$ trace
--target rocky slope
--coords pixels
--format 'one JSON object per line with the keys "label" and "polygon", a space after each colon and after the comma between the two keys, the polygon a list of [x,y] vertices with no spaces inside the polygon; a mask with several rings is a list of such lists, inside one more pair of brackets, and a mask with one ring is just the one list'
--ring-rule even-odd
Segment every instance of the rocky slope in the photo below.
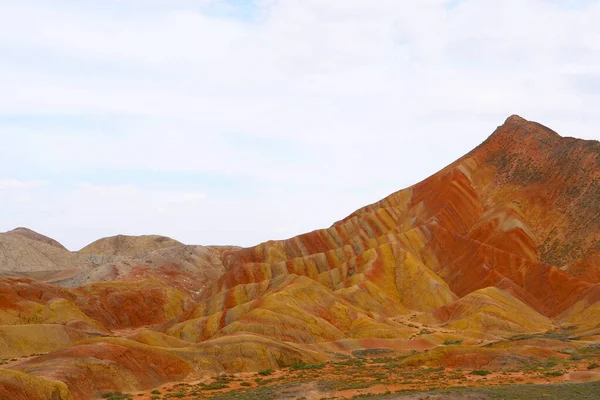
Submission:
{"label": "rocky slope", "polygon": [[[563,137],[541,125],[513,115],[476,149],[424,181],[359,210],[330,227],[280,241],[271,241],[249,248],[188,246],[161,236],[103,238],[74,254],[30,232],[0,234],[0,268],[16,276],[0,279],[0,349],[6,358],[45,353],[5,365],[0,375],[14,394],[30,390],[41,398],[51,391],[56,398],[93,398],[104,391],[149,389],[169,381],[192,379],[220,372],[241,372],[323,361],[360,349],[386,348],[396,352],[435,350],[409,359],[417,365],[471,366],[474,359],[489,363],[488,352],[498,358],[503,352],[485,347],[497,343],[509,343],[517,335],[559,335],[575,347],[600,340],[600,143]],[[555,355],[546,342],[537,342],[518,350],[530,358]],[[31,280],[31,271],[57,271],[46,276]],[[463,343],[451,351],[442,350],[446,342]],[[28,341],[16,343],[14,335],[27,335]],[[509,364],[525,356],[500,358]]]}

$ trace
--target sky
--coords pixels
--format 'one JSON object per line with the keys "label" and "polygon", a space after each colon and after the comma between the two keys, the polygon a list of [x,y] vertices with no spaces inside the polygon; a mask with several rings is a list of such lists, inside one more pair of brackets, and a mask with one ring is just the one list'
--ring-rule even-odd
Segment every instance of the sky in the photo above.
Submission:
{"label": "sky", "polygon": [[565,136],[600,140],[600,1],[534,0],[179,0],[0,0],[0,232],[22,225],[52,237],[74,251],[99,238],[119,234],[162,234],[190,244],[230,244],[248,246],[270,239],[281,239],[330,225],[357,209],[426,178],[477,146],[512,114],[543,123]]}

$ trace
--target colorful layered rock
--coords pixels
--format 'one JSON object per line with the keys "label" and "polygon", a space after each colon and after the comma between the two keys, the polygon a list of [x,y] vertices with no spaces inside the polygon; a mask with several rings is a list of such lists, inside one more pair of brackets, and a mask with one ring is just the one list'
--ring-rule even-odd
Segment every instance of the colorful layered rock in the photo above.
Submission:
{"label": "colorful layered rock", "polygon": [[[100,240],[73,254],[50,239],[23,229],[0,235],[0,241],[10,249],[0,267],[19,277],[0,278],[0,351],[5,357],[30,356],[34,358],[6,364],[0,372],[0,389],[10,393],[26,393],[31,388],[32,398],[90,398],[105,390],[140,390],[176,380],[191,379],[223,372],[244,372],[324,361],[332,355],[364,349],[386,348],[409,355],[412,350],[424,352],[407,358],[402,364],[472,368],[504,363],[513,353],[519,357],[555,356],[556,344],[540,341],[516,346],[510,339],[517,334],[533,337],[567,326],[576,337],[598,338],[600,327],[600,142],[564,138],[542,125],[512,116],[478,147],[428,179],[360,209],[329,227],[284,240],[266,242],[251,248],[187,246],[163,236],[115,237]],[[33,269],[26,264],[42,257],[63,262],[53,263],[55,271],[30,280]],[[40,255],[28,260],[13,256],[22,251]],[[443,343],[463,343],[454,347]]]}

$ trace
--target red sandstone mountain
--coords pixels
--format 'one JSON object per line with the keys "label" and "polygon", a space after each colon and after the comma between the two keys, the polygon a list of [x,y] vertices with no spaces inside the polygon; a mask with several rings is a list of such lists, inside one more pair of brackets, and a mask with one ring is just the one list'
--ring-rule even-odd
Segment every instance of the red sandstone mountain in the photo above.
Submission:
{"label": "red sandstone mountain", "polygon": [[[0,347],[4,358],[44,353],[0,370],[0,385],[13,394],[34,393],[31,398],[89,398],[109,390],[141,390],[164,383],[222,372],[236,372],[283,367],[298,362],[316,362],[350,350],[385,347],[399,351],[434,349],[428,356],[409,357],[405,363],[472,367],[473,360],[501,364],[515,361],[507,350],[506,356],[480,346],[495,343],[513,343],[507,340],[517,334],[534,334],[569,325],[569,335],[592,342],[600,339],[600,143],[563,137],[541,125],[513,115],[477,148],[426,180],[363,208],[329,227],[285,240],[268,242],[249,248],[186,246],[162,236],[105,238],[73,254],[31,234],[15,243],[14,235],[7,239],[13,254],[22,246],[30,246],[41,254],[56,257],[54,251],[83,263],[66,276],[47,278],[48,283],[15,277],[0,279]],[[464,346],[441,353],[436,351],[447,339],[460,337]],[[17,274],[24,269],[7,258],[0,266]],[[555,354],[530,349],[547,346],[539,343],[528,347],[527,354]],[[28,335],[27,346],[13,338]]]}

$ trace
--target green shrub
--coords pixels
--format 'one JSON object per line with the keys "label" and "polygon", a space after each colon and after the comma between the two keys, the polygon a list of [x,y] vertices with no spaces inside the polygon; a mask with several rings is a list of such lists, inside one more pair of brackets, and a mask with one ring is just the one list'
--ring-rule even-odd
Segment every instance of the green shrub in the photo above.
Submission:
{"label": "green shrub", "polygon": [[265,369],[258,371],[258,374],[262,376],[267,376],[272,374],[273,370],[271,369]]}
{"label": "green shrub", "polygon": [[201,390],[218,390],[230,387],[221,382],[211,382],[213,383],[203,385],[200,389]]}
{"label": "green shrub", "polygon": [[550,368],[556,366],[557,364],[557,360],[553,358],[551,358],[544,362],[540,362],[540,367],[546,368]]}
{"label": "green shrub", "polygon": [[400,368],[404,365],[400,362],[389,362],[391,363],[386,363],[383,367],[387,369],[393,369]]}
{"label": "green shrub", "polygon": [[459,345],[464,341],[462,340],[447,340],[443,342],[443,345]]}
{"label": "green shrub", "polygon": [[483,376],[490,375],[491,373],[490,371],[486,370],[474,370],[470,372],[472,373],[470,374],[474,375]]}
{"label": "green shrub", "polygon": [[168,394],[164,397],[167,398],[182,398],[188,394],[184,391],[179,391],[179,392]]}
{"label": "green shrub", "polygon": [[296,363],[298,364],[294,364],[289,368],[292,370],[313,370],[322,369],[326,366],[325,365],[324,363],[316,364],[312,364]]}
{"label": "green shrub", "polygon": [[106,392],[101,395],[102,398],[110,400],[127,400],[132,398],[132,395],[126,393],[122,393],[117,391],[118,392]]}
{"label": "green shrub", "polygon": [[544,376],[551,377],[555,377],[562,376],[564,373],[560,371],[552,371],[544,373]]}

